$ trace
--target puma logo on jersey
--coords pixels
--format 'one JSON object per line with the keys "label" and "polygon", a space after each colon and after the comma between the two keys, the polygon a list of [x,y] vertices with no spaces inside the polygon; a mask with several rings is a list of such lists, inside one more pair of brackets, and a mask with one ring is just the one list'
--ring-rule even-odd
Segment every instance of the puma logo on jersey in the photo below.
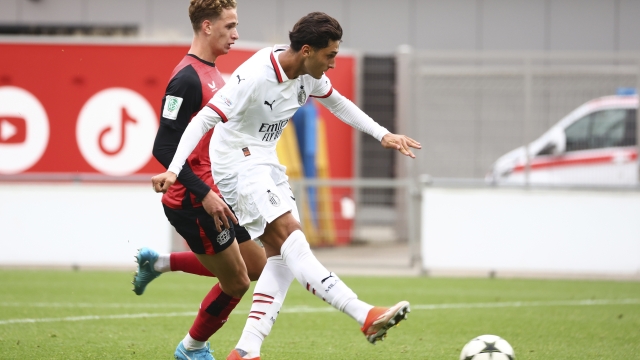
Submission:
{"label": "puma logo on jersey", "polygon": [[269,102],[265,100],[264,105],[268,105],[270,108],[270,110],[274,110],[272,108],[273,103],[275,103],[275,100],[270,103]]}
{"label": "puma logo on jersey", "polygon": [[237,75],[238,80],[238,84],[240,84],[241,81],[246,79],[240,77],[240,75]]}
{"label": "puma logo on jersey", "polygon": [[332,277],[335,277],[332,275],[334,274],[330,272],[329,276],[321,280],[321,283],[323,283],[327,280]]}

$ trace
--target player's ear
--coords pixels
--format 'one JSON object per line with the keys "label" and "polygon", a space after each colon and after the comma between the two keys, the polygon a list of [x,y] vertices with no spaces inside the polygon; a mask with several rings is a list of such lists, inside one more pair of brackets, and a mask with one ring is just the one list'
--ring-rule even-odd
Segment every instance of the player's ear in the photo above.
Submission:
{"label": "player's ear", "polygon": [[305,45],[302,46],[300,51],[303,56],[306,57],[310,56],[312,52],[312,50],[311,46],[305,44]]}
{"label": "player's ear", "polygon": [[201,25],[201,29],[205,34],[210,35],[211,35],[212,31],[212,24],[210,20],[204,20]]}

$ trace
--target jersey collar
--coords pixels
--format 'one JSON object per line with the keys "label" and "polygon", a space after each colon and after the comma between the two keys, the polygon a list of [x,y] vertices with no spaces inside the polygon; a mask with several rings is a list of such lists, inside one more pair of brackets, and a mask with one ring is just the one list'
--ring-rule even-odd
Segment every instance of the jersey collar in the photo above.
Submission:
{"label": "jersey collar", "polygon": [[277,55],[281,52],[287,50],[288,46],[284,45],[275,45],[272,50],[270,54],[270,59],[277,79],[279,83],[289,80],[283,69],[280,64]]}

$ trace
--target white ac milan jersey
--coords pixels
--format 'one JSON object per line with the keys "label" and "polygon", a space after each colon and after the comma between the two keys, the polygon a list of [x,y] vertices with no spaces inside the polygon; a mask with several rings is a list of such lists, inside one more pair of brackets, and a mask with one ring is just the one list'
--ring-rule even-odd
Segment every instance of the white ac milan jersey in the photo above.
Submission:
{"label": "white ac milan jersey", "polygon": [[276,46],[260,50],[238,68],[226,83],[191,121],[183,135],[168,170],[179,174],[186,159],[201,138],[211,127],[215,127],[209,148],[213,177],[217,186],[225,179],[236,177],[249,167],[262,164],[271,166],[271,176],[276,184],[287,180],[284,167],[279,163],[276,152],[276,143],[294,113],[311,97],[319,97],[319,102],[345,123],[372,136],[379,141],[390,132],[378,124],[350,101],[333,89],[329,79],[324,75],[318,80],[309,75],[302,75],[294,79],[289,79],[284,72],[278,60],[278,54],[287,50],[288,46]]}
{"label": "white ac milan jersey", "polygon": [[217,123],[210,145],[210,154],[215,182],[234,175],[249,163],[260,163],[273,165],[280,168],[284,177],[284,168],[278,161],[275,148],[284,128],[297,110],[304,105],[309,97],[327,98],[333,91],[329,78],[324,75],[318,80],[309,75],[302,75],[294,79],[288,79],[278,60],[278,55],[289,47],[278,45],[272,48],[266,48],[259,51],[234,71],[225,85],[212,98],[206,106],[214,110],[222,119],[222,123]]}

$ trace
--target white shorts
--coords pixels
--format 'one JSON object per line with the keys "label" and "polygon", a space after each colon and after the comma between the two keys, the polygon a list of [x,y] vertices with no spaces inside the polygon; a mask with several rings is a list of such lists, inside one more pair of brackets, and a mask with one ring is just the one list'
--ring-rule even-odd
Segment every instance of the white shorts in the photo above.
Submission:
{"label": "white shorts", "polygon": [[[279,170],[267,165],[255,165],[241,172],[237,176],[226,178],[216,184],[225,200],[233,209],[241,226],[245,227],[254,240],[264,233],[266,225],[286,213],[290,211],[296,220],[300,223],[300,217],[293,193],[286,178],[273,173]],[[274,178],[280,179],[279,183],[274,182]]]}

